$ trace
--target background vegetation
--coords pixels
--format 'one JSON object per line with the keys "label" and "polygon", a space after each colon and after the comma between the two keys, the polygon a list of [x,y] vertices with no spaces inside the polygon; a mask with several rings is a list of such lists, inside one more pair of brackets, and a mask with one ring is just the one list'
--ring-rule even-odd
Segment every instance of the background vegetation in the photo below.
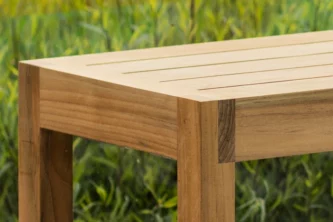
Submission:
{"label": "background vegetation", "polygon": [[[17,66],[19,60],[141,48],[199,42],[272,35],[301,32],[333,29],[333,0],[214,0],[150,1],[120,0],[107,2],[102,0],[0,0],[0,197],[0,222],[17,221],[17,88]],[[176,165],[174,161],[126,149],[77,138],[74,145],[74,203],[75,221],[176,221],[177,214]],[[300,221],[323,222],[333,221],[333,155],[329,153],[288,158],[246,162],[237,165],[237,221],[245,222],[250,221]]]}

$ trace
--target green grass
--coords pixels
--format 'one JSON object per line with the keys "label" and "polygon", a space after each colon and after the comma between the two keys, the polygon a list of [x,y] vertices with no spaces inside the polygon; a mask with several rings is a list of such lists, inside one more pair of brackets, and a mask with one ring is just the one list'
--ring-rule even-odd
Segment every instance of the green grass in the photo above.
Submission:
{"label": "green grass", "polygon": [[[61,0],[39,1],[40,4],[27,4],[28,1],[0,1],[0,165],[0,221],[8,222],[17,221],[17,95],[17,65],[19,60],[131,49],[180,44],[301,32],[333,29],[333,0],[228,0],[138,1],[115,1],[110,5],[103,5],[103,1],[94,0],[86,1],[71,1],[67,4],[60,4]],[[74,147],[74,212],[76,221],[176,221],[177,213],[176,162],[136,151],[77,138]],[[237,165],[237,221],[247,222],[258,221],[281,222],[288,221],[333,222],[333,154],[318,154],[287,158],[246,162]]]}

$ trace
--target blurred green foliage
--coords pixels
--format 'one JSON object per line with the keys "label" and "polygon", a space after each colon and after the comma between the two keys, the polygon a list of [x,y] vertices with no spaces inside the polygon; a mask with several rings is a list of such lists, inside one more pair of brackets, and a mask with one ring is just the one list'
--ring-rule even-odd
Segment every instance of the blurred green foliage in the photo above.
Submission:
{"label": "blurred green foliage", "polygon": [[[283,34],[301,32],[333,29],[333,0],[213,0],[151,1],[118,0],[106,2],[102,0],[37,0],[0,0],[0,167],[0,222],[17,221],[17,117],[18,113],[17,104],[17,66],[19,60],[102,52],[170,45]],[[74,205],[75,221],[176,221],[177,215],[176,163],[174,161],[132,150],[77,138],[74,144]],[[261,221],[277,222],[294,221],[325,222],[333,221],[333,155],[327,153],[287,158],[246,162],[237,164],[237,221],[244,222]]]}

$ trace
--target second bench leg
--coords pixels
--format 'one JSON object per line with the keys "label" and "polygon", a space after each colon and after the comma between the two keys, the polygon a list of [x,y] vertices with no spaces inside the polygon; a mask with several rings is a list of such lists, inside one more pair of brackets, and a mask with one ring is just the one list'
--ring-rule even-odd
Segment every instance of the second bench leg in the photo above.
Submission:
{"label": "second bench leg", "polygon": [[41,206],[43,222],[73,222],[73,193],[72,156],[72,136],[54,131],[44,130],[41,131],[41,143],[42,159],[44,162],[44,169],[42,170],[41,181],[41,189],[42,201],[41,200],[42,208]]}
{"label": "second bench leg", "polygon": [[42,129],[40,128],[39,97],[39,69],[30,65],[21,64],[19,76],[19,142],[19,182],[18,186],[19,190],[19,222],[73,222],[72,195],[72,136],[58,132]]}

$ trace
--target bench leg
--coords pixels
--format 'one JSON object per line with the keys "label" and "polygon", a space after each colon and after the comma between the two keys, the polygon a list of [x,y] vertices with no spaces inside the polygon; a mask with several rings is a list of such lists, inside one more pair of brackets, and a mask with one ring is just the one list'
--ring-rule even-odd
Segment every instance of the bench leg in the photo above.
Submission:
{"label": "bench leg", "polygon": [[39,72],[38,68],[30,66],[24,64],[20,64],[19,85],[19,176],[19,222],[68,222],[73,221],[72,210],[72,136],[65,134],[42,129],[40,128],[39,111]]}
{"label": "bench leg", "polygon": [[178,157],[177,161],[178,179],[178,222],[231,222],[235,221],[235,163],[219,163],[218,142],[218,102],[200,103],[183,99],[179,99],[178,104]]}

